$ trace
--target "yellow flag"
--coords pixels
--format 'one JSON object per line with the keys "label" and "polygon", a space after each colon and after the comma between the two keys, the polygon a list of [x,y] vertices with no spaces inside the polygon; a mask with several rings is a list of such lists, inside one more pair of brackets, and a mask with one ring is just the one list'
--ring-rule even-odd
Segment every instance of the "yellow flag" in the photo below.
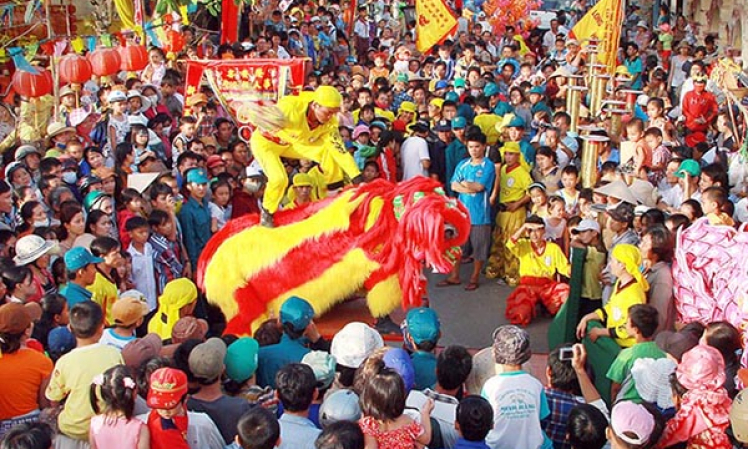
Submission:
{"label": "yellow flag", "polygon": [[570,36],[580,41],[583,47],[587,45],[589,40],[598,40],[598,52],[597,57],[600,64],[606,64],[609,68],[609,73],[613,73],[617,65],[616,60],[623,21],[622,0],[601,0],[587,12],[571,30]]}
{"label": "yellow flag", "polygon": [[425,52],[431,49],[435,45],[443,41],[444,38],[452,33],[457,25],[457,20],[453,14],[452,10],[445,4],[443,0],[416,0],[416,47],[419,52]]}

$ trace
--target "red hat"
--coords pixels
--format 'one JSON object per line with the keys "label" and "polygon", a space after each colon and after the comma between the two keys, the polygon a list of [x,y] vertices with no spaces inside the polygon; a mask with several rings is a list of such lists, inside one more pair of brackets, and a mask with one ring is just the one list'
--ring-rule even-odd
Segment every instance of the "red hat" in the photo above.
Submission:
{"label": "red hat", "polygon": [[178,369],[168,368],[162,368],[154,371],[150,378],[150,385],[147,397],[147,404],[150,408],[168,410],[175,408],[182,400],[188,391],[188,382],[186,374]]}
{"label": "red hat", "polygon": [[206,164],[207,168],[212,169],[219,166],[224,165],[225,163],[221,157],[222,156],[216,155],[212,155],[207,158]]}

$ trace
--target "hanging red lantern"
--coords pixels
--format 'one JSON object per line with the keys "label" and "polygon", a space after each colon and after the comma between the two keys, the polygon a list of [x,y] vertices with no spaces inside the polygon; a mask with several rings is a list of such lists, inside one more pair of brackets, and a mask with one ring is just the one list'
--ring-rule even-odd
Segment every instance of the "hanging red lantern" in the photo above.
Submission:
{"label": "hanging red lantern", "polygon": [[183,49],[185,44],[184,37],[181,33],[172,29],[167,32],[167,41],[164,45],[163,50],[169,53],[177,54]]}
{"label": "hanging red lantern", "polygon": [[115,74],[120,70],[121,60],[119,53],[115,50],[110,48],[100,48],[89,54],[88,59],[92,66],[93,73],[97,76],[103,77]]}
{"label": "hanging red lantern", "polygon": [[128,45],[130,46],[119,47],[118,51],[121,58],[121,64],[120,69],[125,71],[134,72],[142,70],[148,65],[148,52],[145,46],[135,45]]}
{"label": "hanging red lantern", "polygon": [[38,74],[19,70],[15,72],[12,79],[13,89],[19,94],[28,98],[36,98],[51,94],[53,90],[53,80],[50,72],[44,69],[37,68]]}
{"label": "hanging red lantern", "polygon": [[82,56],[75,54],[69,54],[61,58],[59,65],[59,73],[62,80],[67,83],[80,85],[85,83],[90,80],[93,72],[93,70],[91,62]]}

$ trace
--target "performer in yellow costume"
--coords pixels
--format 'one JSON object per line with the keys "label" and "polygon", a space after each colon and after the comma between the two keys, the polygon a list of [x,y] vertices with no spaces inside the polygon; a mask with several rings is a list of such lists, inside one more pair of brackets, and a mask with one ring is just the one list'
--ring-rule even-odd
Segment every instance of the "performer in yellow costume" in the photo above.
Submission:
{"label": "performer in yellow costume", "polygon": [[497,218],[497,225],[494,232],[493,244],[486,271],[487,278],[503,278],[508,285],[516,286],[518,282],[519,262],[516,256],[506,247],[506,243],[517,230],[524,224],[526,216],[526,205],[530,200],[528,190],[532,180],[528,172],[521,166],[521,154],[519,144],[515,142],[508,142],[501,149],[505,162],[501,169],[499,198],[500,208]]}
{"label": "performer in yellow costume", "polygon": [[258,131],[252,134],[250,142],[253,155],[257,159],[268,179],[262,206],[262,225],[273,227],[273,215],[277,210],[288,186],[288,177],[280,157],[296,159],[306,158],[318,162],[328,184],[340,183],[342,187],[343,171],[356,185],[362,181],[362,177],[355,161],[350,153],[346,150],[338,130],[338,121],[336,115],[339,111],[342,100],[340,93],[332,86],[322,86],[313,92],[303,92],[298,96],[287,96],[280,99],[277,105],[284,118],[283,126],[275,131]]}

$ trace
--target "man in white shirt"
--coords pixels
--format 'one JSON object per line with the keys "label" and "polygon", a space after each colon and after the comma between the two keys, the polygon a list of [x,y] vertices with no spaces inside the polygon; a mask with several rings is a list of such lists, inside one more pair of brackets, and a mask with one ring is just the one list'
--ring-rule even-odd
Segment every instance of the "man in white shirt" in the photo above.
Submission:
{"label": "man in white shirt", "polygon": [[559,34],[565,35],[569,32],[564,27],[560,26],[557,18],[553,18],[550,23],[550,28],[544,35],[542,44],[546,51],[547,52],[554,48],[556,39]]}
{"label": "man in white shirt", "polygon": [[412,126],[413,135],[404,141],[401,148],[401,162],[403,170],[403,176],[402,180],[406,181],[417,176],[428,176],[428,171],[431,162],[429,153],[428,144],[425,138],[428,136],[429,130],[428,122],[420,121]]}

